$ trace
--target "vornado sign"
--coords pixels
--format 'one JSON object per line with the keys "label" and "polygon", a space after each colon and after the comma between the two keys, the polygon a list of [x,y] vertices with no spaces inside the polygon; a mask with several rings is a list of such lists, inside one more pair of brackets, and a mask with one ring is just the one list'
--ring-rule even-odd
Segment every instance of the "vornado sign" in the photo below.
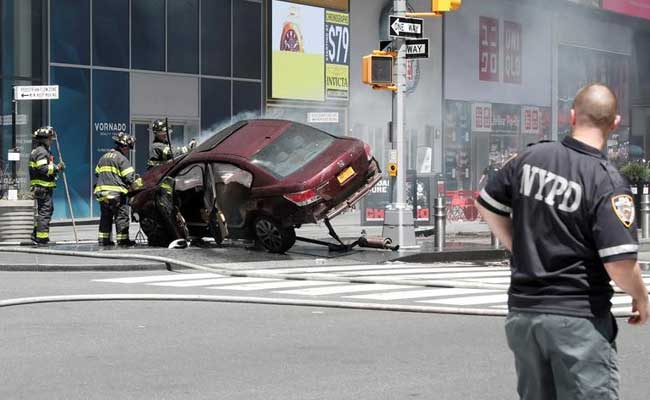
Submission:
{"label": "vornado sign", "polygon": [[127,123],[109,122],[95,122],[94,125],[95,130],[101,134],[112,134],[118,132],[127,132]]}

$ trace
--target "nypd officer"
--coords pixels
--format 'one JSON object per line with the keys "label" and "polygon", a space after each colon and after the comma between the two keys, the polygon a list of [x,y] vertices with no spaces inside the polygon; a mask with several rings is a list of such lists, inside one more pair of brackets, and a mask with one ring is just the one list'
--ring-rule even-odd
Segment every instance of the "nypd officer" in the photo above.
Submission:
{"label": "nypd officer", "polygon": [[649,320],[648,292],[642,279],[637,257],[638,245],[633,200],[627,184],[616,169],[609,163],[604,152],[609,134],[616,129],[620,121],[615,94],[602,84],[590,84],[576,94],[571,114],[572,134],[561,142],[541,143],[528,148],[505,165],[480,193],[477,203],[480,211],[494,233],[512,253],[511,278],[506,325],[507,341],[514,354],[518,380],[518,391],[521,399],[618,399],[619,380],[615,340],[618,326],[610,311],[613,292],[609,279],[632,297],[633,316],[627,322],[640,326]]}
{"label": "nypd officer", "polygon": [[101,157],[95,170],[97,180],[94,192],[100,206],[101,212],[98,239],[99,245],[105,246],[115,244],[111,239],[112,225],[115,220],[117,244],[124,246],[136,244],[129,239],[129,216],[126,196],[128,192],[142,186],[142,180],[136,176],[134,169],[127,157],[129,150],[134,148],[135,139],[122,131],[112,138],[116,146]]}
{"label": "nypd officer", "polygon": [[195,146],[196,142],[193,138],[187,146],[177,147],[172,148],[171,144],[169,142],[168,133],[171,134],[173,130],[169,130],[166,121],[162,119],[154,121],[151,128],[154,135],[154,140],[150,150],[150,155],[147,168],[151,168],[165,163],[171,160],[173,155],[176,156],[187,153],[189,151]]}
{"label": "nypd officer", "polygon": [[56,135],[56,131],[51,126],[45,126],[36,130],[33,135],[32,149],[29,162],[30,187],[37,204],[37,210],[34,229],[31,238],[33,243],[38,244],[47,244],[49,241],[49,228],[50,222],[53,212],[53,204],[52,197],[56,184],[57,174],[64,169],[64,165],[61,161],[57,164],[54,163],[54,158],[50,150],[52,140]]}

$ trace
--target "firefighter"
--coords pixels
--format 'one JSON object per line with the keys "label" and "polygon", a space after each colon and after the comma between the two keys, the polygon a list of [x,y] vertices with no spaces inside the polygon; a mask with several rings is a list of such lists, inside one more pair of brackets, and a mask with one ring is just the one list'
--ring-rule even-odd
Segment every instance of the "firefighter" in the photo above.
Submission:
{"label": "firefighter", "polygon": [[49,241],[49,228],[50,222],[53,212],[53,204],[52,197],[56,184],[57,174],[65,169],[63,162],[54,163],[54,158],[50,150],[52,140],[56,135],[56,131],[51,126],[45,126],[36,130],[33,135],[32,149],[29,162],[30,188],[36,201],[37,207],[34,228],[31,238],[34,244],[47,244]]}
{"label": "firefighter", "polygon": [[142,180],[136,176],[135,171],[127,157],[129,151],[133,148],[135,141],[133,137],[123,132],[120,132],[112,138],[115,143],[115,147],[101,157],[95,170],[97,181],[94,191],[96,198],[100,204],[101,213],[98,237],[99,246],[109,246],[115,244],[111,239],[112,225],[115,220],[117,244],[121,246],[131,246],[136,243],[129,239],[129,217],[127,201],[127,193],[131,190],[135,190],[142,186]]}
{"label": "firefighter", "polygon": [[151,129],[154,135],[154,140],[150,150],[150,156],[147,167],[148,169],[165,163],[171,160],[173,155],[175,156],[187,153],[195,146],[196,142],[193,138],[187,146],[177,147],[172,148],[170,143],[168,134],[172,134],[172,130],[169,130],[166,121],[162,119],[154,121]]}

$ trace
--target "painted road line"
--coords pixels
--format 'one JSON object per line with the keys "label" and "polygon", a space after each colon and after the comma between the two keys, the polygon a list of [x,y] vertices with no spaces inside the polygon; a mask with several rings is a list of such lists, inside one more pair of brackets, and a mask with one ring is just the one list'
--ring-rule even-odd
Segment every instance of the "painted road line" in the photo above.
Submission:
{"label": "painted road line", "polygon": [[153,283],[148,283],[147,285],[157,286],[174,287],[198,287],[203,286],[222,285],[235,284],[248,283],[269,281],[273,281],[272,279],[258,278],[241,278],[243,277],[234,278],[222,277],[224,278],[208,279],[197,280],[187,281],[169,282]]}
{"label": "painted road line", "polygon": [[92,280],[98,282],[123,283],[136,283],[159,282],[169,281],[188,280],[210,278],[223,276],[212,273],[178,273],[176,274],[132,277],[125,278],[105,279],[98,279]]}
{"label": "painted road line", "polygon": [[278,289],[289,288],[334,285],[340,285],[340,282],[318,281],[279,281],[275,282],[271,282],[236,285],[222,287],[218,286],[208,288],[211,289],[237,290],[244,291],[263,290]]}
{"label": "painted road line", "polygon": [[420,303],[431,303],[449,305],[463,306],[484,304],[497,303],[502,303],[507,302],[508,295],[504,293],[502,294],[491,295],[481,296],[470,296],[454,298],[445,299],[429,300],[423,300],[417,301]]}
{"label": "painted road line", "polygon": [[359,284],[355,285],[351,284],[340,286],[335,286],[293,290],[283,291],[275,291],[274,293],[290,294],[295,295],[317,296],[347,293],[375,291],[394,289],[401,289],[410,288],[409,286],[399,285],[368,284]]}
{"label": "painted road line", "polygon": [[[389,276],[389,278],[393,279],[411,279],[415,278],[422,279],[430,279],[434,280],[441,279],[457,279],[470,278],[487,277],[504,276],[504,274],[509,274],[509,272],[503,272],[495,271],[493,272],[486,272],[452,273],[430,274],[416,274],[394,275]],[[375,278],[386,278],[386,276],[381,276],[369,275],[363,277],[370,279]]]}
{"label": "painted road line", "polygon": [[342,276],[377,276],[398,274],[437,273],[459,273],[482,272],[499,272],[503,275],[510,275],[510,269],[499,269],[492,267],[476,267],[478,268],[467,267],[463,268],[412,268],[390,269],[379,271],[373,271],[373,270],[357,272],[347,272],[338,274]]}
{"label": "painted road line", "polygon": [[215,263],[205,264],[208,266],[217,268],[240,269],[249,270],[253,268],[257,268],[274,269],[274,267],[279,267],[282,269],[287,269],[291,267],[297,267],[320,266],[324,264],[333,264],[337,266],[342,266],[350,264],[354,265],[358,265],[358,262],[352,260],[348,261],[342,260],[330,260],[322,258],[317,258],[315,259],[281,260],[272,260],[248,262]]}
{"label": "painted road line", "polygon": [[621,304],[627,304],[631,305],[632,301],[632,300],[631,296],[625,295],[617,295],[612,298],[611,301],[612,304],[620,305]]}
{"label": "painted road line", "polygon": [[412,290],[371,294],[348,296],[346,298],[364,299],[373,300],[400,300],[422,298],[440,297],[447,296],[473,294],[485,294],[499,292],[493,290],[471,289],[442,288],[440,289]]}
{"label": "painted road line", "polygon": [[[293,268],[284,268],[280,269],[270,268],[271,269],[264,268],[252,270],[247,270],[247,272],[261,272],[284,273],[290,274],[299,273],[321,273],[354,271],[394,269],[398,266],[395,264],[368,264],[360,265],[339,266],[330,266],[322,267],[324,266],[315,267],[317,266]],[[423,265],[414,268],[431,268],[430,265]],[[413,266],[406,264],[398,264],[409,268],[413,268]]]}
{"label": "painted road line", "polygon": [[510,282],[510,278],[508,275],[508,277],[486,278],[480,278],[462,279],[462,281],[475,282],[485,283],[500,284],[509,284]]}

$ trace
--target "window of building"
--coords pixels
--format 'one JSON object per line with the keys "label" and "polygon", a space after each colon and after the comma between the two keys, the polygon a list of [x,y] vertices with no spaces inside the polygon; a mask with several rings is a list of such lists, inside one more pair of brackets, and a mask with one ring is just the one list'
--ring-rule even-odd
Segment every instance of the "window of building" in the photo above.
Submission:
{"label": "window of building", "polygon": [[233,81],[233,116],[245,112],[250,113],[254,113],[259,116],[261,109],[261,84],[256,82],[237,81]]}
{"label": "window of building", "polygon": [[233,6],[233,25],[234,29],[233,38],[233,76],[242,78],[261,79],[261,53],[262,45],[261,30],[262,24],[261,15],[261,3],[251,2],[243,0],[235,0]]}
{"label": "window of building", "polygon": [[79,64],[88,65],[90,62],[90,9],[89,0],[51,0],[51,61],[56,63]]}
{"label": "window of building", "polygon": [[93,65],[122,68],[129,68],[129,0],[93,0]]}
{"label": "window of building", "polygon": [[167,68],[169,72],[175,72],[197,74],[198,70],[198,0],[168,0],[167,8],[168,22],[167,28],[168,40]]}
{"label": "window of building", "polygon": [[137,69],[165,71],[165,0],[132,0],[131,5],[132,5],[131,16],[132,20],[131,29],[131,52],[132,68]]}
{"label": "window of building", "polygon": [[[90,125],[90,70],[82,68],[58,67],[52,67],[50,74],[51,85],[59,85],[59,100],[50,102],[51,114],[51,124],[57,131],[62,152],[67,166],[66,173],[74,212],[75,216],[90,216],[91,186],[91,174],[89,141],[91,137],[88,133]],[[54,218],[62,219],[71,218],[65,202],[65,193],[60,183],[54,194],[55,203]]]}
{"label": "window of building", "polygon": [[231,0],[201,0],[201,73],[205,75],[230,76],[231,72]]}
{"label": "window of building", "polygon": [[204,79],[201,80],[201,129],[206,130],[219,123],[230,120],[231,112],[231,81],[219,79]]}

